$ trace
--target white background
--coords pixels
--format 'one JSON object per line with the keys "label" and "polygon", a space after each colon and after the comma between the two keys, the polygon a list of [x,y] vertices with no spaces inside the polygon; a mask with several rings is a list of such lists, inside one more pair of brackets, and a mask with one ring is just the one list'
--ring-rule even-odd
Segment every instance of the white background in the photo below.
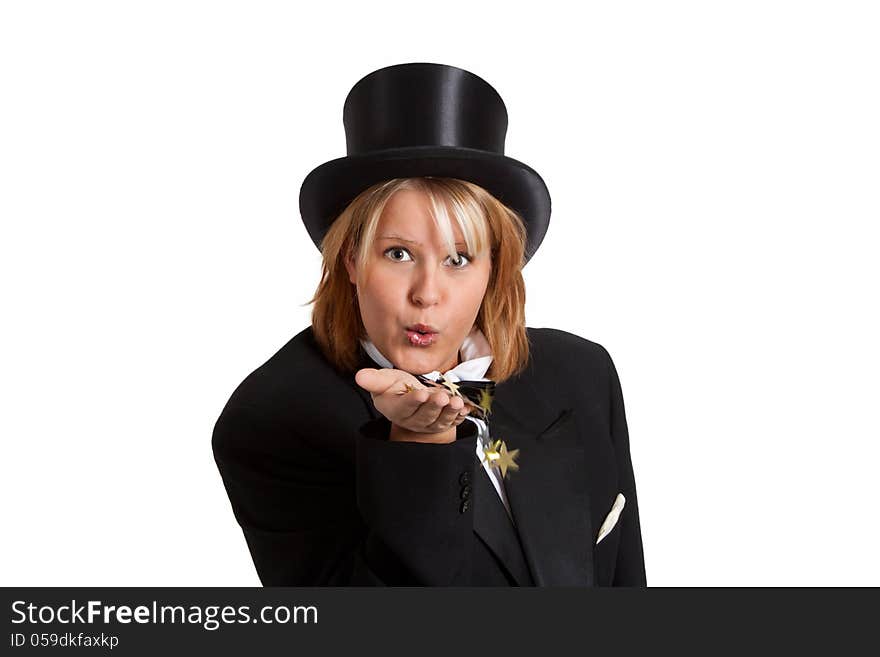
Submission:
{"label": "white background", "polygon": [[878,495],[878,219],[880,215],[880,20],[871,2],[382,3],[154,2],[4,2],[0,11],[0,201],[3,294],[0,582],[4,585],[259,585],[211,453],[212,426],[235,385],[311,321],[309,301],[318,282],[320,259],[298,216],[298,187],[311,168],[346,153],[341,108],[350,86],[375,68],[410,61],[440,62],[468,69],[495,85],[510,112],[506,153],[536,168],[554,200],[550,230],[526,270],[528,325],[564,329],[603,344],[615,359],[624,391],[638,491],[649,585],[880,585]]}

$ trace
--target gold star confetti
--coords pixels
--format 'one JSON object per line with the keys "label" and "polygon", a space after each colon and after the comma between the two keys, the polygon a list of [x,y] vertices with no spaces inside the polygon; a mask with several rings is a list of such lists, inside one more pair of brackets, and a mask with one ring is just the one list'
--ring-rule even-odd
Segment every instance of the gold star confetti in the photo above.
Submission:
{"label": "gold star confetti", "polygon": [[459,386],[454,382],[445,378],[441,384],[448,389],[453,396],[461,396],[458,390]]}
{"label": "gold star confetti", "polygon": [[519,469],[519,465],[513,460],[518,456],[519,449],[508,451],[506,445],[503,440],[495,440],[489,448],[484,448],[485,461],[488,461],[490,465],[501,468],[502,478],[506,477],[508,469],[514,471]]}
{"label": "gold star confetti", "polygon": [[406,394],[415,390],[415,387],[409,384],[404,384],[406,389],[402,391],[398,391],[397,394],[400,395]]}
{"label": "gold star confetti", "polygon": [[443,377],[435,381],[423,375],[415,375],[418,381],[428,388],[437,387],[442,388],[453,396],[457,396],[463,399],[471,414],[480,419],[487,420],[490,414],[496,382],[489,380],[480,380],[470,381],[466,380],[452,381]]}
{"label": "gold star confetti", "polygon": [[488,415],[491,411],[492,395],[489,390],[484,388],[480,390],[480,396],[479,405]]}

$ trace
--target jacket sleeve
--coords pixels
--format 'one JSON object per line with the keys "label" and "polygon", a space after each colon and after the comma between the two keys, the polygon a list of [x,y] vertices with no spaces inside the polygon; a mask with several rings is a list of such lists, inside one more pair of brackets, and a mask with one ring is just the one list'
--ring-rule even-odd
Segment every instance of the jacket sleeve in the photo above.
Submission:
{"label": "jacket sleeve", "polygon": [[620,487],[625,499],[624,507],[619,519],[621,534],[612,586],[647,586],[636,486],[631,459],[628,432],[623,395],[618,374],[610,354],[606,351],[610,386],[610,426],[617,457]]}
{"label": "jacket sleeve", "polygon": [[310,586],[465,585],[469,582],[473,523],[472,503],[464,504],[461,498],[462,483],[473,479],[476,462],[476,426],[466,421],[458,425],[456,442],[441,444],[388,441],[391,423],[384,417],[364,423],[354,437],[356,460],[353,474],[348,464],[303,440],[290,429],[273,423],[266,412],[245,405],[226,406],[215,425],[212,439],[213,452],[236,519],[242,529],[260,580],[266,586]]}

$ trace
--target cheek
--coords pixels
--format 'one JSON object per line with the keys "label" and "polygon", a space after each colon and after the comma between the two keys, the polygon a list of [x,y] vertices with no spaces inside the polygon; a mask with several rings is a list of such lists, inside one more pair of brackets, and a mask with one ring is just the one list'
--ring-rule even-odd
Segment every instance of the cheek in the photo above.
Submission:
{"label": "cheek", "polygon": [[480,281],[470,281],[466,284],[460,284],[456,293],[452,296],[451,300],[453,304],[450,312],[460,329],[467,332],[479,311],[484,297],[485,289],[485,285]]}
{"label": "cheek", "polygon": [[465,289],[465,296],[471,306],[478,306],[482,303],[488,284],[488,277],[481,277],[471,281]]}
{"label": "cheek", "polygon": [[360,296],[362,310],[378,321],[385,319],[393,321],[399,302],[400,295],[399,290],[400,282],[391,277],[372,276],[368,285],[361,288]]}

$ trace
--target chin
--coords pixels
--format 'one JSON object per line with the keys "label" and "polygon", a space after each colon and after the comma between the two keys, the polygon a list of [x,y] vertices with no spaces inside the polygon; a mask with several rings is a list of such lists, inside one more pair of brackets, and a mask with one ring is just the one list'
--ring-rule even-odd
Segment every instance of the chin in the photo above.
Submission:
{"label": "chin", "polygon": [[426,355],[422,357],[410,355],[402,360],[400,367],[405,371],[415,374],[424,374],[435,370],[439,370],[441,366],[441,362],[437,359]]}

